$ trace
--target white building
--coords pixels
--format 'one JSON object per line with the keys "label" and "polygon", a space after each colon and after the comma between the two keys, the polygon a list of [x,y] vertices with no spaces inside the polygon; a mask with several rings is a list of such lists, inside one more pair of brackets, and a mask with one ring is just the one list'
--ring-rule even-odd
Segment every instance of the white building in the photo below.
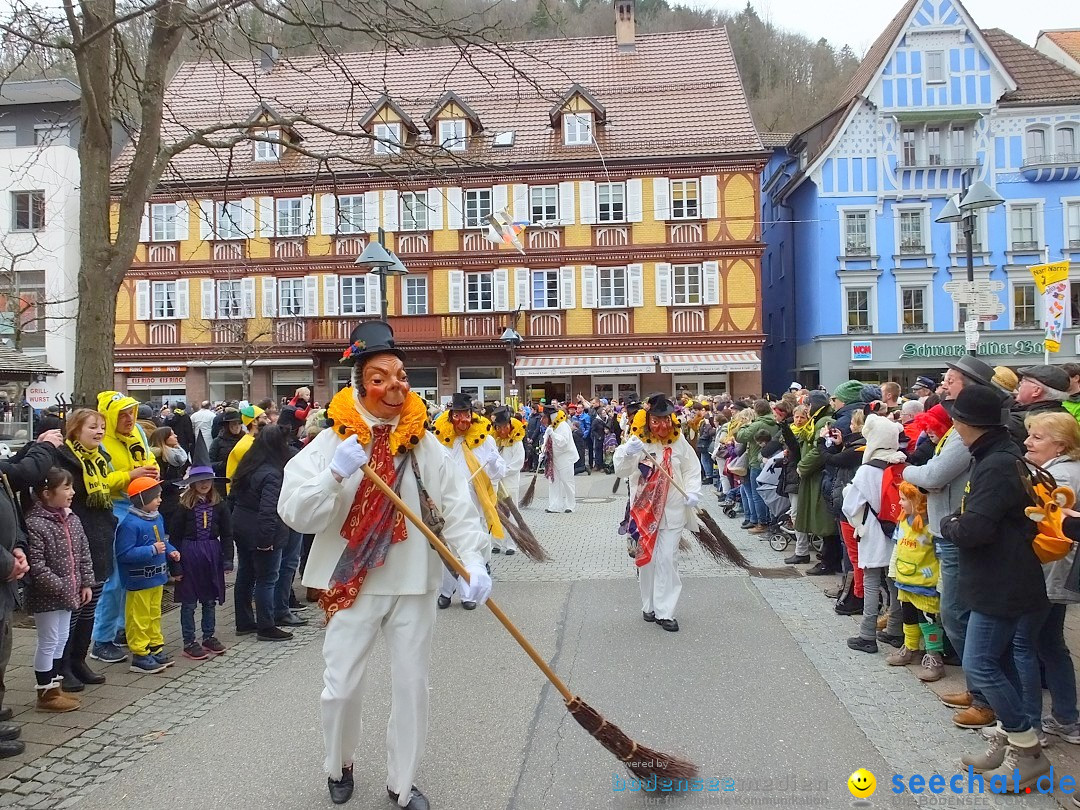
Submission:
{"label": "white building", "polygon": [[45,381],[53,395],[70,392],[73,381],[76,303],[80,237],[79,218],[80,163],[77,155],[80,88],[69,80],[5,82],[0,90],[0,286],[0,344],[18,348],[28,355],[43,355],[50,365],[64,372]]}

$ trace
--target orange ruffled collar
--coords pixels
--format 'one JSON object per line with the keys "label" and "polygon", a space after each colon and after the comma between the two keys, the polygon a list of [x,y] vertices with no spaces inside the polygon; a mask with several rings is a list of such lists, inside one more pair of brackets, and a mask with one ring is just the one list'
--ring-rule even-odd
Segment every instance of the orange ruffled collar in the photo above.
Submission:
{"label": "orange ruffled collar", "polygon": [[[352,388],[347,386],[336,394],[327,408],[327,415],[330,426],[340,438],[345,439],[355,434],[362,445],[368,446],[372,440],[371,428],[357,409]],[[423,399],[416,393],[410,392],[405,402],[397,427],[391,432],[389,440],[390,449],[393,454],[403,454],[418,444],[427,429],[427,410]]]}

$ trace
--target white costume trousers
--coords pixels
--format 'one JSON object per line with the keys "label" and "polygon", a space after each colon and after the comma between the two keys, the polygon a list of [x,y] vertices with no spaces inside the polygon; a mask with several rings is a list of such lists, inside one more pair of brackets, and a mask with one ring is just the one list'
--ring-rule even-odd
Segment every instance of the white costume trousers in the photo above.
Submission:
{"label": "white costume trousers", "polygon": [[412,595],[360,595],[351,607],[335,614],[327,626],[323,650],[326,665],[321,703],[323,732],[326,752],[325,769],[331,778],[340,779],[343,765],[351,763],[361,734],[361,718],[367,662],[381,626],[390,654],[392,706],[387,731],[387,786],[407,803],[424,748],[428,727],[428,706],[430,653],[436,608],[431,593]]}
{"label": "white costume trousers", "polygon": [[555,482],[549,482],[547,510],[554,512],[563,512],[575,509],[576,503],[575,481],[573,470],[573,462],[568,465],[556,465]]}
{"label": "white costume trousers", "polygon": [[678,548],[682,530],[681,526],[679,529],[663,528],[659,530],[651,561],[646,565],[638,568],[639,586],[642,599],[642,609],[644,613],[654,612],[657,619],[675,619],[675,608],[681,592],[681,579],[678,572],[677,561]]}

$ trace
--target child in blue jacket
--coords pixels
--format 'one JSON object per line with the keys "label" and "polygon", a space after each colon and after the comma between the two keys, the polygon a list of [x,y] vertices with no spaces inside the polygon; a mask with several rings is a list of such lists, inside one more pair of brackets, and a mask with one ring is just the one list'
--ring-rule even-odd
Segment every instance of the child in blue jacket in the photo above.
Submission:
{"label": "child in blue jacket", "polygon": [[162,499],[161,484],[155,479],[141,476],[130,483],[127,493],[132,504],[128,513],[116,528],[116,556],[122,584],[126,591],[125,613],[128,645],[132,654],[131,671],[146,674],[161,672],[173,663],[164,652],[164,640],[161,629],[161,606],[163,587],[168,579],[168,559],[178,562],[181,553],[165,539],[164,521],[157,511]]}

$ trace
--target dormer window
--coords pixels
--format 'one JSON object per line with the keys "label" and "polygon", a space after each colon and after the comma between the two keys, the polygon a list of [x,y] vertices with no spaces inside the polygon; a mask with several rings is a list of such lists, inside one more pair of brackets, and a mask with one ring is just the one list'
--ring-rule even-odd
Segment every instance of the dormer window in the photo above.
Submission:
{"label": "dormer window", "polygon": [[563,114],[563,132],[564,144],[568,146],[583,145],[590,145],[593,141],[592,133],[593,127],[593,114],[589,112],[568,112]]}
{"label": "dormer window", "polygon": [[258,140],[254,142],[254,160],[261,162],[265,162],[276,161],[280,159],[282,146],[280,130],[271,129],[256,133],[259,137],[266,138],[273,140]]}
{"label": "dormer window", "polygon": [[380,155],[398,154],[401,150],[401,125],[397,123],[381,123],[374,126],[374,153]]}
{"label": "dormer window", "polygon": [[462,119],[450,119],[438,121],[438,134],[440,146],[449,151],[461,152],[466,150],[466,121]]}

